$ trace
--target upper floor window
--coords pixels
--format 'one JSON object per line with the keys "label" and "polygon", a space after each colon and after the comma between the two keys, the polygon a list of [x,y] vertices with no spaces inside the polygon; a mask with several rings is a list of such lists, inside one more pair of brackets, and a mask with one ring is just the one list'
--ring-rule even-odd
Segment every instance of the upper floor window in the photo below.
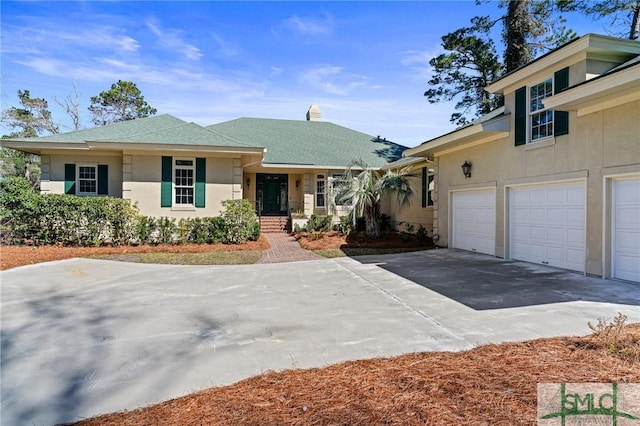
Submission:
{"label": "upper floor window", "polygon": [[524,86],[515,90],[514,122],[514,140],[515,146],[523,145],[545,139],[569,134],[569,112],[550,109],[544,107],[544,100],[569,88],[569,67],[554,72],[553,77],[531,86]]}
{"label": "upper floor window", "polygon": [[174,197],[176,205],[194,205],[194,177],[195,173],[194,160],[190,159],[175,159],[174,166]]}
{"label": "upper floor window", "polygon": [[554,113],[552,109],[545,108],[542,100],[553,95],[553,79],[550,78],[529,88],[529,94],[530,135],[530,143],[553,135]]}

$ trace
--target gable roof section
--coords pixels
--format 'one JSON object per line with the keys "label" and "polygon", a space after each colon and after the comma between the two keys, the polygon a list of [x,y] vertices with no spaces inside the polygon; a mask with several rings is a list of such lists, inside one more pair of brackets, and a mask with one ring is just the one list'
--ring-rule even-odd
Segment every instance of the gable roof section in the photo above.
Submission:
{"label": "gable roof section", "polygon": [[486,92],[503,94],[512,91],[527,78],[551,68],[558,68],[562,66],[567,66],[589,56],[621,63],[640,54],[640,41],[623,39],[595,34],[586,34],[567,43],[500,77],[485,88]]}
{"label": "gable roof section", "polygon": [[267,152],[263,163],[266,167],[279,165],[294,166],[317,166],[347,168],[353,160],[361,159],[372,167],[378,168],[401,157],[403,151],[408,148],[393,142],[349,129],[329,122],[254,118],[240,118],[206,127],[208,129],[232,139],[249,145],[266,147]]}

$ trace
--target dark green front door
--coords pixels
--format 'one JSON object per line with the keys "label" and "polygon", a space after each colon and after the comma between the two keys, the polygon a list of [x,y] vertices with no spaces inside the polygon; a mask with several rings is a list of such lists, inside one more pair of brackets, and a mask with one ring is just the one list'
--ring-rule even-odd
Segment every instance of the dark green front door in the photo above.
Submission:
{"label": "dark green front door", "polygon": [[284,174],[257,174],[256,178],[257,182],[257,196],[258,204],[262,209],[262,215],[284,215],[288,214],[288,175]]}

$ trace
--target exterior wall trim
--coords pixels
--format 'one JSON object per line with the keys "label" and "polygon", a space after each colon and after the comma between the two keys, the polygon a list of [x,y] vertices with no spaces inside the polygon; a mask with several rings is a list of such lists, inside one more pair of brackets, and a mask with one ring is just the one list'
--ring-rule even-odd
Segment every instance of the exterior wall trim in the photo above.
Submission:
{"label": "exterior wall trim", "polygon": [[612,266],[613,262],[612,231],[613,199],[612,195],[613,189],[613,182],[618,179],[631,178],[635,178],[640,177],[640,164],[633,166],[624,166],[604,168],[602,170],[603,186],[602,221],[602,278],[609,279],[613,279],[613,273]]}
{"label": "exterior wall trim", "polygon": [[[453,197],[454,193],[467,192],[483,190],[493,190],[497,194],[497,184],[496,180],[491,182],[488,182],[464,185],[450,186],[448,190],[448,194],[447,201],[448,205],[447,220],[448,246],[450,247],[453,239]],[[496,242],[494,239],[494,254],[496,251]],[[493,212],[497,212],[497,208]]]}
{"label": "exterior wall trim", "polygon": [[510,179],[505,179],[504,184],[505,187],[509,186],[528,185],[542,184],[547,183],[560,183],[567,182],[571,180],[575,180],[586,179],[589,175],[589,170],[582,170],[580,171],[554,174]]}

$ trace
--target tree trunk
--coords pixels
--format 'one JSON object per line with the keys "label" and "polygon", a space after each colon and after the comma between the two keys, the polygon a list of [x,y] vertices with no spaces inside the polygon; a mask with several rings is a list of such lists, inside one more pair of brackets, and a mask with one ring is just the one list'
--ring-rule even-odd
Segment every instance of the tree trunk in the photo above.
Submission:
{"label": "tree trunk", "polygon": [[640,1],[638,1],[633,9],[633,13],[630,31],[629,39],[633,40],[637,40],[640,35]]}
{"label": "tree trunk", "polygon": [[504,26],[503,38],[505,42],[505,51],[504,56],[506,71],[507,73],[526,64],[531,61],[531,50],[526,38],[530,35],[531,29],[531,21],[530,6],[531,0],[510,0],[508,3],[508,9]]}
{"label": "tree trunk", "polygon": [[373,205],[365,207],[364,214],[365,215],[366,231],[367,235],[371,238],[377,239],[381,236],[380,215],[380,205],[377,203]]}

